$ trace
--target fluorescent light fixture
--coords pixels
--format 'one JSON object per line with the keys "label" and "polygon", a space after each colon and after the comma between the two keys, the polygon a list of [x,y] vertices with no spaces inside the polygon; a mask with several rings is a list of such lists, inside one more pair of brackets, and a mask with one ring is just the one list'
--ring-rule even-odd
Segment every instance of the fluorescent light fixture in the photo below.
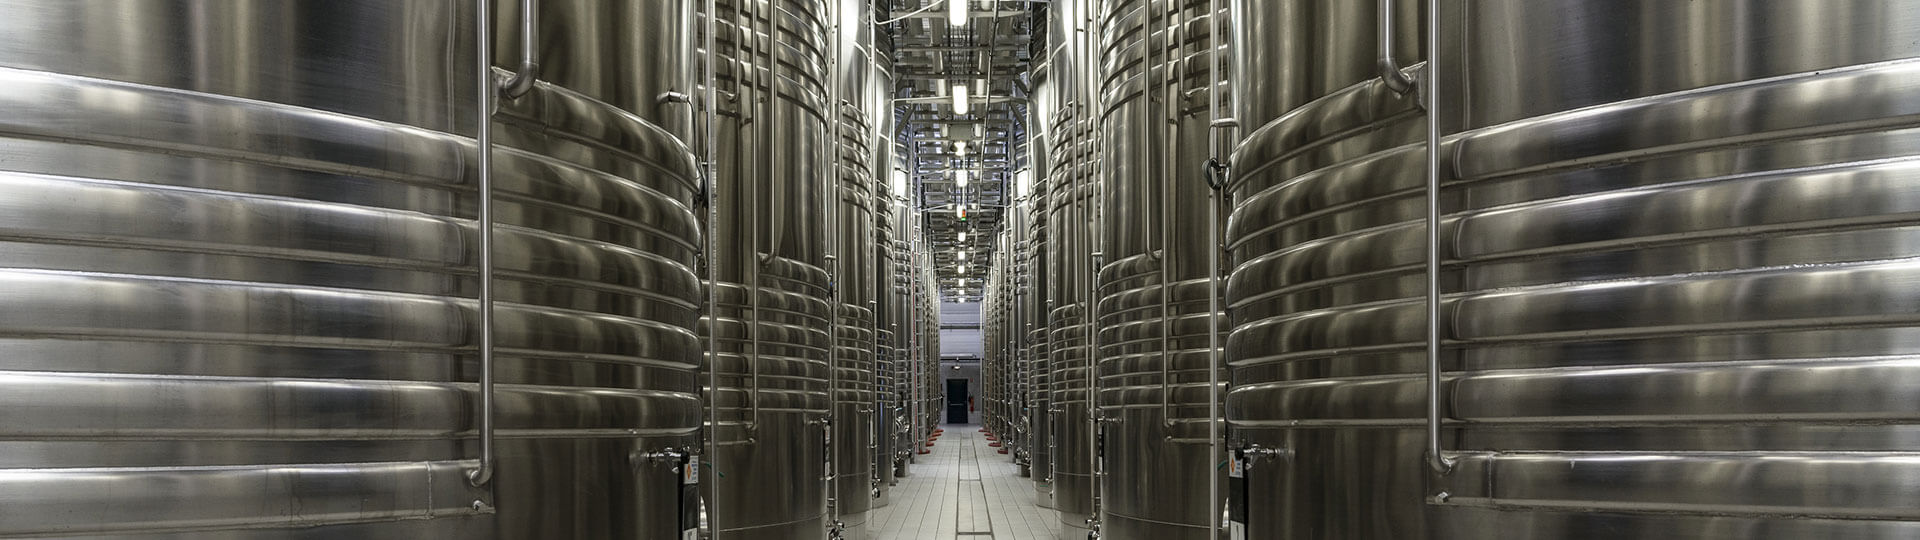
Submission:
{"label": "fluorescent light fixture", "polygon": [[970,0],[948,0],[949,8],[949,21],[951,25],[958,26],[963,26],[969,23],[969,18]]}
{"label": "fluorescent light fixture", "polygon": [[[964,251],[959,251],[957,255],[958,259],[959,260],[963,261],[967,259],[968,252]],[[964,285],[964,278],[962,282]]]}
{"label": "fluorescent light fixture", "polygon": [[968,186],[971,175],[971,171],[962,170],[956,172],[956,183],[959,188],[964,189]]}
{"label": "fluorescent light fixture", "polygon": [[962,231],[958,233],[958,241],[963,242],[967,240],[968,233],[966,231]]}
{"label": "fluorescent light fixture", "polygon": [[964,84],[952,86],[953,110],[955,114],[964,115],[970,113],[970,105],[969,90],[968,86]]}

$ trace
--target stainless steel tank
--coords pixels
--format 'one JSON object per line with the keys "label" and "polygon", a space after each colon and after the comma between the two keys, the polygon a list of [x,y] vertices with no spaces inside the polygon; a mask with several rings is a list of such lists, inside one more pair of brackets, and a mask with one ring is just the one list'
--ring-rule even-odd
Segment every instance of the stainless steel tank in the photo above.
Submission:
{"label": "stainless steel tank", "polygon": [[1048,203],[1048,306],[1050,385],[1054,503],[1062,525],[1061,538],[1085,538],[1097,513],[1095,488],[1096,436],[1093,402],[1092,344],[1094,331],[1091,318],[1095,239],[1099,218],[1095,188],[1100,164],[1097,150],[1092,87],[1088,20],[1094,3],[1084,0],[1051,4],[1048,35],[1050,74],[1059,105],[1050,124],[1051,162]]}
{"label": "stainless steel tank", "polygon": [[[986,297],[983,302],[983,334],[986,350],[983,369],[987,385],[987,424],[1002,451],[1009,454],[1020,445],[1026,429],[1014,411],[1017,405],[1018,371],[1018,355],[1010,329],[1015,324],[1012,268],[1010,243],[1013,235],[1012,228],[1004,226],[991,240],[994,249],[988,261],[988,276],[984,284]],[[1013,220],[1007,219],[1002,223],[1011,226]]]}
{"label": "stainless steel tank", "polygon": [[872,177],[874,184],[875,233],[870,255],[875,264],[871,286],[876,302],[875,366],[874,461],[875,508],[887,505],[890,486],[895,482],[895,458],[900,449],[898,408],[900,381],[898,370],[905,361],[901,356],[903,299],[896,284],[900,264],[896,247],[900,243],[898,225],[900,210],[895,184],[894,132],[896,127],[894,108],[893,44],[890,34],[882,28],[874,30],[874,60],[866,91],[867,107],[875,122],[867,143],[873,147]]}
{"label": "stainless steel tank", "polygon": [[1097,278],[1097,401],[1104,426],[1101,536],[1116,539],[1207,539],[1220,510],[1208,508],[1214,475],[1225,475],[1211,454],[1209,389],[1212,355],[1210,326],[1213,321],[1210,229],[1217,227],[1210,212],[1211,190],[1202,173],[1209,158],[1209,92],[1213,90],[1211,8],[1209,0],[1113,0],[1100,12],[1102,65],[1098,121],[1107,172],[1099,179],[1104,219],[1099,249],[1106,261]]}
{"label": "stainless steel tank", "polygon": [[996,265],[996,256],[988,256],[987,261],[987,277],[981,280],[981,299],[979,303],[979,328],[981,332],[981,360],[979,364],[979,376],[981,380],[979,398],[981,426],[996,441],[990,446],[998,446],[1006,441],[1006,415],[999,410],[1006,397],[1002,392],[1006,383],[1006,353],[1002,348],[1004,341],[1000,336],[1000,326],[1004,321],[1004,313],[999,313],[1004,293],[1000,288],[1002,281],[1002,269]]}
{"label": "stainless steel tank", "polygon": [[916,241],[913,254],[914,265],[914,332],[916,336],[913,359],[916,363],[914,374],[915,428],[916,456],[929,452],[925,447],[931,445],[929,438],[938,428],[939,422],[937,378],[938,372],[938,334],[933,325],[937,324],[937,299],[932,288],[936,282],[930,274],[929,268],[920,265],[932,262],[925,236],[925,214],[915,223]]}
{"label": "stainless steel tank", "polygon": [[1025,322],[1021,330],[1026,336],[1029,389],[1029,422],[1033,430],[1030,445],[1030,466],[1036,492],[1036,504],[1049,509],[1054,505],[1052,484],[1054,428],[1051,418],[1052,366],[1050,359],[1050,328],[1047,321],[1046,295],[1051,279],[1047,272],[1049,258],[1048,227],[1045,221],[1047,201],[1044,176],[1036,174],[1032,187],[1037,192],[1029,198],[1027,211],[1031,225],[1029,256],[1025,264],[1029,277],[1026,294],[1021,307],[1026,313]]}
{"label": "stainless steel tank", "polygon": [[940,367],[940,290],[931,244],[926,241],[926,221],[923,213],[919,226],[915,270],[918,275],[916,299],[919,340],[917,362],[920,393],[920,428],[917,439],[930,446],[928,439],[938,431],[944,415],[944,385]]}
{"label": "stainless steel tank", "polygon": [[[1030,384],[1029,401],[1029,422],[1033,430],[1030,446],[1030,465],[1038,506],[1053,508],[1052,475],[1053,426],[1050,419],[1051,369],[1048,346],[1050,334],[1048,323],[1047,294],[1051,283],[1049,261],[1049,227],[1046,218],[1050,210],[1047,195],[1052,169],[1052,119],[1059,109],[1060,99],[1053,86],[1052,50],[1045,44],[1054,41],[1048,36],[1040,45],[1030,76],[1032,90],[1027,122],[1031,163],[1030,178],[1022,210],[1026,215],[1028,233],[1026,239],[1028,256],[1023,262],[1028,279],[1025,285],[1027,292],[1021,306],[1025,321],[1020,331],[1025,333]],[[1050,32],[1051,24],[1042,29]]]}
{"label": "stainless steel tank", "polygon": [[[485,487],[470,485],[478,454],[480,317],[477,134],[494,86],[481,69],[479,14],[473,2],[88,0],[54,1],[0,1],[0,80],[0,299],[0,536],[119,538],[681,538],[682,488],[668,451],[698,446],[698,228],[692,208],[698,173],[691,151],[667,126],[686,114],[672,99],[664,109],[654,93],[691,92],[684,70],[686,14],[675,4],[550,1],[543,7],[540,82],[490,116],[494,227],[497,466]],[[517,42],[518,10],[501,1],[498,42]],[[583,19],[604,20],[606,32],[589,41],[571,35]],[[570,68],[590,65],[614,84],[600,84]]]}
{"label": "stainless steel tank", "polygon": [[829,208],[838,203],[832,133],[839,118],[829,99],[828,63],[832,54],[827,7],[822,0],[716,1],[705,23],[716,30],[700,41],[714,43],[709,59],[712,101],[704,104],[714,117],[710,155],[717,168],[709,229],[715,249],[708,255],[714,302],[707,317],[712,409],[709,419],[715,452],[706,484],[715,536],[722,539],[824,539],[828,533],[828,431],[836,338],[831,328],[843,309],[833,299],[828,255],[833,239]]}
{"label": "stainless steel tank", "polygon": [[995,341],[998,337],[998,314],[994,312],[999,295],[995,289],[996,270],[992,266],[992,257],[986,259],[987,271],[980,284],[982,292],[980,300],[980,326],[983,344],[980,362],[980,388],[968,390],[979,395],[980,423],[988,437],[993,437],[1000,419],[997,404],[999,397],[995,389],[1000,377],[996,372],[1003,360],[1000,351],[995,350]]}
{"label": "stainless steel tank", "polygon": [[[915,187],[907,172],[909,150],[904,142],[905,134],[891,127],[886,130],[892,150],[890,157],[889,182],[899,188],[889,206],[893,208],[893,230],[897,232],[892,248],[893,271],[890,278],[896,334],[893,344],[896,359],[891,373],[896,383],[892,408],[888,416],[893,424],[890,437],[894,442],[894,450],[886,464],[892,467],[895,478],[909,474],[908,465],[921,447],[921,440],[917,433],[919,403],[917,397],[918,380],[917,367],[921,361],[917,352],[918,326],[915,321],[916,311],[915,289],[918,275],[913,254],[919,240],[917,236],[918,210],[911,203]],[[891,118],[897,127],[898,111]]]}
{"label": "stainless steel tank", "polygon": [[835,258],[833,276],[839,317],[835,321],[833,438],[834,486],[831,502],[836,525],[849,540],[864,540],[873,498],[874,428],[878,413],[875,407],[876,312],[877,308],[874,251],[875,219],[875,118],[869,84],[874,58],[872,47],[875,30],[864,0],[836,0],[835,62],[832,67],[833,95],[837,116],[832,153],[835,157],[836,205],[831,212],[835,238],[831,250]]}
{"label": "stainless steel tank", "polygon": [[1010,452],[1020,476],[1032,476],[1032,450],[1038,431],[1032,421],[1034,417],[1032,412],[1034,384],[1032,350],[1027,343],[1029,336],[1026,330],[1032,315],[1027,302],[1031,294],[1029,269],[1030,248],[1027,206],[1030,202],[1021,191],[1018,178],[1031,173],[1022,170],[1010,178],[1008,191],[1013,201],[1005,213],[1008,226],[1004,264],[1008,275],[1006,288],[1008,321],[1005,330],[1005,346],[1010,357],[1010,420],[1017,427],[1014,445]]}
{"label": "stainless steel tank", "polygon": [[[1375,10],[1249,0],[1236,3],[1243,68],[1236,116],[1256,127],[1234,157],[1229,359],[1233,374],[1227,413],[1251,466],[1245,478],[1248,537],[1598,539],[1911,538],[1920,533],[1913,453],[1916,306],[1913,227],[1920,189],[1920,5],[1898,2],[1760,1],[1709,2],[1484,0],[1446,4],[1437,84],[1401,96],[1380,79]],[[1426,426],[1426,113],[1415,98],[1437,89],[1438,167],[1439,410],[1445,425],[1434,437],[1447,467],[1430,467]],[[1393,55],[1404,65],[1423,59],[1418,4],[1398,1]]]}

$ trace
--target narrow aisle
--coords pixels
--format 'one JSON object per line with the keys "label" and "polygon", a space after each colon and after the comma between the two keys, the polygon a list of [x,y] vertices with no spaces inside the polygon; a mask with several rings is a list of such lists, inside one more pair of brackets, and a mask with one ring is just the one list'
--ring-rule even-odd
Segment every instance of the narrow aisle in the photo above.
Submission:
{"label": "narrow aisle", "polygon": [[1031,478],[1019,477],[1017,467],[1007,455],[999,454],[976,425],[949,425],[930,453],[924,456],[894,488],[892,504],[873,511],[871,524],[874,540],[1051,540],[1058,533],[1058,522],[1052,511],[1037,506]]}

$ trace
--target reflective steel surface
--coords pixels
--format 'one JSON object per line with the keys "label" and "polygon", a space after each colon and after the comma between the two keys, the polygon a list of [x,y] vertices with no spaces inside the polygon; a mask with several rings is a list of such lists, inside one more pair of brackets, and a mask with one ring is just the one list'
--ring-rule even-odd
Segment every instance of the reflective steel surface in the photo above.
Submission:
{"label": "reflective steel surface", "polygon": [[877,193],[875,177],[876,138],[871,81],[875,29],[864,14],[865,0],[838,0],[834,6],[835,18],[841,25],[834,34],[833,101],[837,112],[832,151],[834,156],[835,206],[829,211],[836,228],[830,250],[835,256],[833,275],[838,314],[835,322],[833,440],[833,515],[849,540],[866,539],[866,513],[872,508],[878,411],[875,385],[877,286],[875,240]]}
{"label": "reflective steel surface", "polygon": [[1094,330],[1090,316],[1098,215],[1096,188],[1100,146],[1096,143],[1094,85],[1089,61],[1092,50],[1090,16],[1095,13],[1092,1],[1055,2],[1048,37],[1049,82],[1056,96],[1047,126],[1050,163],[1047,191],[1047,310],[1050,425],[1053,501],[1062,523],[1062,538],[1084,539],[1097,511],[1095,490],[1096,434],[1093,403],[1092,345]]}
{"label": "reflective steel surface", "polygon": [[[1078,0],[943,3],[850,0],[536,1],[504,0],[0,0],[0,399],[0,538],[622,538],[752,540],[867,540],[869,513],[938,437],[946,406],[940,303],[980,295],[985,346],[977,404],[987,427],[1071,540],[1206,540],[1229,499],[1232,539],[1908,539],[1920,533],[1920,130],[1920,3],[1891,0]],[[532,90],[493,102],[489,81],[510,79],[531,37]],[[1202,171],[1219,134],[1236,148],[1223,186]],[[960,115],[941,92],[971,81],[977,109]],[[967,6],[970,26],[907,10]],[[492,481],[471,481],[485,447],[499,456]],[[1231,460],[1208,446],[1224,419]],[[1231,102],[1233,122],[1212,122],[1214,101]]]}
{"label": "reflective steel surface", "polygon": [[[995,246],[983,290],[982,323],[985,354],[982,364],[988,407],[983,413],[984,421],[991,434],[996,435],[1001,454],[1007,454],[1024,475],[1032,475],[1028,451],[1032,436],[1028,413],[1031,377],[1026,356],[1030,352],[1024,345],[1024,322],[1030,310],[1022,309],[1028,293],[1023,286],[1027,268],[1020,260],[1025,249],[1016,246],[1016,239],[1023,236],[1026,217],[1024,210],[1016,208],[1008,212],[1008,223],[994,239]],[[1025,198],[1017,198],[1023,205]]]}
{"label": "reflective steel surface", "polygon": [[905,241],[899,223],[901,211],[898,200],[906,194],[895,192],[895,148],[894,133],[897,129],[893,103],[894,87],[892,38],[883,29],[869,29],[874,37],[871,71],[861,95],[864,111],[872,117],[871,128],[864,141],[872,153],[869,171],[873,184],[874,232],[871,244],[854,247],[868,249],[874,272],[869,286],[875,300],[875,366],[870,376],[875,382],[874,395],[872,468],[876,508],[889,503],[888,490],[895,480],[896,458],[905,448],[902,425],[900,390],[904,381],[898,372],[906,363],[903,331],[905,292],[898,287],[897,279],[903,263],[898,260],[898,246]]}
{"label": "reflective steel surface", "polygon": [[1055,432],[1052,420],[1052,364],[1051,359],[1048,296],[1053,280],[1051,276],[1051,225],[1048,218],[1051,209],[1048,197],[1053,171],[1064,166],[1053,161],[1052,117],[1059,110],[1062,96],[1054,87],[1055,70],[1052,66],[1051,50],[1038,59],[1030,76],[1033,102],[1029,106],[1028,144],[1031,148],[1031,181],[1024,194],[1026,259],[1020,262],[1028,279],[1022,284],[1025,296],[1020,302],[1023,322],[1019,329],[1027,348],[1029,398],[1030,454],[1030,471],[1035,484],[1037,505],[1050,508],[1054,506],[1052,480]]}
{"label": "reflective steel surface", "polygon": [[1210,475],[1223,475],[1209,451],[1209,408],[1211,296],[1208,243],[1210,187],[1200,174],[1208,158],[1208,106],[1213,74],[1207,65],[1211,46],[1209,2],[1202,0],[1112,0],[1099,15],[1102,28],[1099,127],[1107,154],[1099,197],[1104,211],[1100,249],[1107,261],[1096,279],[1098,325],[1096,368],[1099,416],[1105,420],[1101,480],[1101,536],[1114,539],[1206,539],[1219,510],[1208,508]]}
{"label": "reflective steel surface", "polygon": [[[1248,474],[1249,538],[1909,538],[1917,532],[1908,390],[1913,325],[1910,161],[1920,153],[1917,6],[1894,2],[1624,2],[1479,0],[1441,14],[1445,55],[1441,209],[1444,446],[1458,462],[1449,474],[1430,473],[1423,463],[1424,349],[1423,110],[1383,87],[1372,68],[1371,14],[1305,2],[1237,2],[1242,67],[1236,115],[1256,128],[1235,156],[1230,248],[1235,265],[1228,292],[1232,385],[1227,412],[1237,444],[1263,448]],[[1274,69],[1281,58],[1313,59],[1310,70]]]}
{"label": "reflective steel surface", "polygon": [[[680,538],[680,488],[672,463],[648,455],[698,446],[698,228],[691,206],[698,172],[691,154],[648,101],[608,94],[561,68],[523,98],[499,104],[494,154],[500,226],[496,229],[499,465],[490,487],[472,488],[477,365],[475,118],[478,108],[471,2],[276,1],[0,2],[0,80],[0,243],[0,405],[0,536],[259,538]],[[673,34],[686,20],[667,5],[631,8],[581,1],[553,3],[555,9],[647,12],[646,23],[609,28],[608,40],[650,43],[662,60],[685,56]],[[672,69],[626,63],[617,47],[541,48],[556,65],[601,64],[603,76],[649,80],[650,88],[690,90]]]}
{"label": "reflective steel surface", "polygon": [[[716,214],[707,226],[717,250],[709,254],[717,303],[703,321],[714,342],[707,358],[719,384],[708,389],[718,413],[708,419],[718,451],[705,479],[716,539],[825,539],[829,529],[829,421],[834,397],[835,321],[844,311],[835,301],[829,256],[834,230],[829,207],[837,203],[833,127],[839,122],[829,99],[831,46],[829,9],[823,0],[719,0],[710,16],[715,27],[712,69],[717,100],[705,104],[716,116],[709,155],[717,169],[712,200]],[[705,33],[708,20],[695,25]]]}

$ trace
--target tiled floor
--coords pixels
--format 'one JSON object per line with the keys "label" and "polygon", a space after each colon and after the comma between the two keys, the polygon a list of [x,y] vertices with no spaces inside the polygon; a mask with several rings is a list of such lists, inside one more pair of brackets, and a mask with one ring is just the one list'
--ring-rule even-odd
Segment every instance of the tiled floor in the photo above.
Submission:
{"label": "tiled floor", "polygon": [[1053,540],[1059,528],[1057,513],[1036,505],[1033,479],[1019,476],[1017,467],[1007,455],[998,454],[974,425],[949,425],[930,453],[911,466],[908,476],[891,489],[891,504],[872,512],[870,524],[874,540]]}

